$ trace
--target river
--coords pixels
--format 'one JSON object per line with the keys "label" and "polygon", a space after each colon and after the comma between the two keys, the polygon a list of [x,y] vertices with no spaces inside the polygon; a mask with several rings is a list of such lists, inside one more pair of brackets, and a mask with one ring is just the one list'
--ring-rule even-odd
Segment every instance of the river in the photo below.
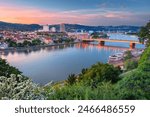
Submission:
{"label": "river", "polygon": [[[101,47],[100,45],[96,44],[84,44],[86,43],[78,44],[74,44],[59,46],[48,47],[38,48],[31,50],[27,50],[11,52],[6,52],[1,55],[2,58],[7,60],[11,65],[16,67],[21,71],[22,71],[24,75],[30,77],[33,81],[34,82],[43,85],[51,81],[58,81],[65,80],[68,76],[70,74],[79,74],[83,68],[87,68],[94,64],[98,62],[106,63],[108,61],[108,57],[111,55],[124,50],[128,49],[129,45],[128,43],[111,43],[107,42],[105,47]],[[120,34],[109,34],[110,38],[113,39],[122,39],[137,40],[137,36],[132,36]],[[137,48],[144,48],[144,46],[139,44],[135,47]]]}

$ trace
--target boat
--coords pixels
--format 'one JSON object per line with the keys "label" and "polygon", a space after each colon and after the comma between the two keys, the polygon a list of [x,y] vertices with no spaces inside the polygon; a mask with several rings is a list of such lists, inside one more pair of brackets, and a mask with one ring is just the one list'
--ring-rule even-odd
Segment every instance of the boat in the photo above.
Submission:
{"label": "boat", "polygon": [[114,55],[109,56],[109,61],[108,59],[109,63],[111,60],[111,62],[115,61],[119,61],[123,59],[124,53],[117,53]]}

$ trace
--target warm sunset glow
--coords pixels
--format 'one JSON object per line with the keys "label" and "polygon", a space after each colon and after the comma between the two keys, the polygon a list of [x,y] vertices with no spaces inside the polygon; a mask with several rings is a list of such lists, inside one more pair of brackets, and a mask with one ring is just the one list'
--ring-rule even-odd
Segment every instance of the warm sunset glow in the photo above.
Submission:
{"label": "warm sunset glow", "polygon": [[[10,3],[6,0],[6,3],[4,0],[0,0],[2,1],[2,5],[0,5],[0,21],[11,22],[16,23],[31,24],[35,23],[40,24],[50,24],[67,23],[71,23],[76,24],[76,23],[80,24],[95,25],[118,25],[139,24],[145,24],[149,19],[150,14],[149,13],[146,8],[145,6],[145,12],[144,10],[139,12],[136,10],[134,11],[130,8],[128,8],[128,3],[125,2],[127,8],[120,6],[117,7],[117,4],[112,6],[108,3],[104,5],[100,1],[100,5],[94,4],[95,3],[91,1],[91,7],[89,3],[84,3],[83,1],[78,2],[78,0],[74,3],[76,4],[81,2],[83,5],[75,6],[67,6],[72,3],[70,2],[72,1],[68,1],[68,4],[63,4],[67,2],[65,1],[63,2],[61,6],[55,2],[49,1],[45,1],[45,3],[41,3],[43,2],[39,0],[39,3],[33,2],[35,3],[31,5],[29,0],[20,2],[19,3],[15,0],[12,0],[15,2],[9,1],[12,3]],[[89,4],[89,7],[83,8],[85,7],[83,6],[87,4]],[[141,7],[139,3],[138,2],[139,9]],[[54,6],[50,5],[52,4],[56,4]],[[18,3],[19,4],[14,4],[16,3]],[[23,4],[26,3],[25,5]],[[112,7],[107,7],[110,6]]]}

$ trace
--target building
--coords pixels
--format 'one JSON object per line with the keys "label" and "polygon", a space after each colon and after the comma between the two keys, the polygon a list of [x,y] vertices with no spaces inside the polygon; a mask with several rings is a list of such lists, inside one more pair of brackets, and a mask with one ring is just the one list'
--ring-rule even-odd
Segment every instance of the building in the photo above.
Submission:
{"label": "building", "polygon": [[51,32],[56,32],[56,28],[54,27],[52,27],[51,30]]}
{"label": "building", "polygon": [[89,39],[90,37],[91,36],[87,33],[79,33],[75,32],[77,33],[68,33],[68,36],[72,38],[79,39]]}
{"label": "building", "polygon": [[65,24],[63,23],[61,24],[60,25],[60,32],[66,32],[65,28]]}
{"label": "building", "polygon": [[43,42],[46,44],[54,43],[52,42],[54,41],[50,38],[44,38]]}
{"label": "building", "polygon": [[7,49],[8,48],[8,44],[4,43],[1,43],[0,41],[0,49]]}
{"label": "building", "polygon": [[49,25],[47,24],[48,25],[43,25],[43,31],[45,32],[49,32]]}

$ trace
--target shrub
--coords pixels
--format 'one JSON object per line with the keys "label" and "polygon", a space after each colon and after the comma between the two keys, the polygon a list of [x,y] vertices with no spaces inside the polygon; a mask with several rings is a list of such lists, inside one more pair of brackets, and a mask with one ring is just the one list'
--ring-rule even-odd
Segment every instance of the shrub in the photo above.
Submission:
{"label": "shrub", "polygon": [[126,50],[124,59],[125,61],[131,59],[133,56],[131,52],[132,51],[127,51]]}
{"label": "shrub", "polygon": [[18,75],[17,76],[13,74],[11,76],[7,78],[8,77],[1,76],[0,79],[0,99],[4,99],[11,100],[9,99],[18,100],[28,100],[41,99],[45,99],[45,98],[41,89],[37,85],[33,84],[31,80],[27,78],[22,77],[24,76]]}
{"label": "shrub", "polygon": [[126,62],[125,60],[124,67],[125,65],[125,70],[128,71],[129,71],[138,67],[138,62],[133,60],[127,60]]}
{"label": "shrub", "polygon": [[138,70],[134,71],[126,75],[122,80],[117,83],[116,87],[116,91],[118,94],[118,98],[123,99],[135,100],[138,99],[150,99],[150,74],[146,74]]}
{"label": "shrub", "polygon": [[70,74],[72,75],[69,75],[67,80],[66,80],[68,85],[72,85],[76,82],[76,78],[75,74]]}
{"label": "shrub", "polygon": [[146,61],[150,61],[150,46],[147,48],[146,48],[141,57],[139,61],[139,64],[141,64]]}
{"label": "shrub", "polygon": [[48,99],[59,100],[94,100],[111,99],[117,99],[113,89],[113,85],[109,82],[104,82],[100,83],[97,87],[98,88],[93,89],[89,86],[85,86],[84,84],[80,83],[75,84],[71,86],[72,85],[66,86],[63,87],[63,88],[56,90],[52,93],[49,95]]}
{"label": "shrub", "polygon": [[86,73],[80,76],[79,79],[82,79],[83,82],[88,85],[93,85],[91,86],[95,85],[95,86],[99,83],[104,81],[108,82],[106,81],[111,81],[112,83],[116,83],[119,79],[119,74],[121,73],[120,69],[116,68],[113,66],[108,64],[98,63],[94,65],[86,71]]}

